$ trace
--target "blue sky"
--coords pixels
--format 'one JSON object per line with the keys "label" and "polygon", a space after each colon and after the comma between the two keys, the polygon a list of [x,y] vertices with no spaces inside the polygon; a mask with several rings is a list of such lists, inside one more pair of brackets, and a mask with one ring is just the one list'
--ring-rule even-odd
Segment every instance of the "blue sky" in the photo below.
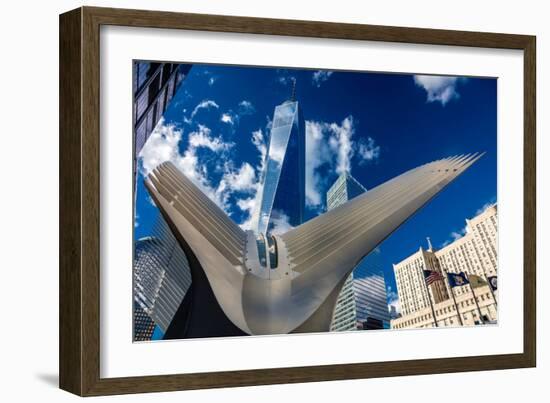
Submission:
{"label": "blue sky", "polygon": [[161,162],[171,160],[240,225],[247,228],[254,202],[274,108],[290,97],[292,79],[296,79],[296,94],[306,121],[306,185],[307,215],[310,219],[326,210],[325,193],[341,171],[348,170],[367,190],[421,164],[437,159],[458,154],[485,151],[486,155],[380,245],[382,263],[390,299],[394,299],[396,290],[392,265],[413,253],[430,237],[436,249],[463,233],[466,218],[474,216],[484,205],[496,202],[497,110],[497,79],[332,71],[300,70],[273,68],[194,65],[140,155],[136,207],[135,239],[147,236],[158,213],[143,185],[143,176]]}

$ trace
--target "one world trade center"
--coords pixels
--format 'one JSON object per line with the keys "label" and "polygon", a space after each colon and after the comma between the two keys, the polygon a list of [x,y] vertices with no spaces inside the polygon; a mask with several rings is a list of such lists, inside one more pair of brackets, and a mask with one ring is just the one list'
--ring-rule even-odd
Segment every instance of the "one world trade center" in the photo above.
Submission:
{"label": "one world trade center", "polygon": [[291,98],[275,108],[263,175],[261,182],[257,225],[255,229],[260,238],[272,233],[281,233],[299,225],[304,221],[305,195],[305,125],[301,108],[295,97],[295,82],[294,80]]}

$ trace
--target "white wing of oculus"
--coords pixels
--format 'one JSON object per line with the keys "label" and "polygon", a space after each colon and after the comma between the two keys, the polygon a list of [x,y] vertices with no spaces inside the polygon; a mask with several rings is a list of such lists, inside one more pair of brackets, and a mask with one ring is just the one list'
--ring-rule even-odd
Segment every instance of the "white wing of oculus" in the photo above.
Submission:
{"label": "white wing of oculus", "polygon": [[413,214],[480,158],[484,154],[472,154],[452,157],[432,162],[413,169],[279,236],[272,236],[269,243],[277,258],[275,267],[267,268],[260,264],[255,233],[249,231],[245,232],[237,225],[195,185],[169,162],[161,164],[147,178],[146,187],[178,238],[187,244],[197,259],[223,312],[233,324],[247,334],[274,334],[310,331],[328,331],[337,297],[346,278],[362,258],[370,252]]}

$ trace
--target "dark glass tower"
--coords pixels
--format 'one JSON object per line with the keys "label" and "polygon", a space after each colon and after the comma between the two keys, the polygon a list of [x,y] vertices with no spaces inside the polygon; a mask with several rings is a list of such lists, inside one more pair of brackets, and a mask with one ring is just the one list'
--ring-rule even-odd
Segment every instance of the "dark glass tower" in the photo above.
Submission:
{"label": "dark glass tower", "polygon": [[263,236],[268,233],[283,232],[302,223],[304,218],[305,198],[305,125],[301,109],[295,98],[295,82],[294,84],[291,98],[275,108],[266,161],[266,166],[262,180],[261,195],[258,218],[257,233]]}
{"label": "dark glass tower", "polygon": [[141,150],[165,112],[174,96],[188,74],[192,66],[188,64],[160,63],[141,61],[134,61],[133,66],[133,92],[134,96],[133,119],[134,143],[134,162],[133,166],[134,186],[133,185],[134,198],[136,197],[137,165],[137,159]]}
{"label": "dark glass tower", "polygon": [[191,65],[168,63],[134,62],[133,77],[134,105],[133,117],[135,140],[135,156],[137,157],[143,146],[166,110],[170,102],[181,84],[191,69]]}

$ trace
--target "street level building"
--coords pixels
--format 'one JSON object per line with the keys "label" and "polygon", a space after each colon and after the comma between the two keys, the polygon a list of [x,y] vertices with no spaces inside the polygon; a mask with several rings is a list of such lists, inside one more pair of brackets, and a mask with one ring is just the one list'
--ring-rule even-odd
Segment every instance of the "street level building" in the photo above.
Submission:
{"label": "street level building", "polygon": [[[434,305],[434,309],[437,320],[438,327],[456,326],[460,326],[459,313],[462,320],[463,326],[470,326],[482,324],[496,323],[498,319],[497,310],[497,306],[488,286],[484,286],[475,289],[475,294],[477,298],[477,305],[471,292],[462,294],[456,296],[456,303],[458,307],[458,314],[453,299],[448,299]],[[402,316],[391,321],[391,325],[392,329],[418,328],[426,328],[435,327],[435,323],[433,317],[431,308],[427,307],[419,310],[411,314]],[[479,304],[479,312],[477,306]]]}

